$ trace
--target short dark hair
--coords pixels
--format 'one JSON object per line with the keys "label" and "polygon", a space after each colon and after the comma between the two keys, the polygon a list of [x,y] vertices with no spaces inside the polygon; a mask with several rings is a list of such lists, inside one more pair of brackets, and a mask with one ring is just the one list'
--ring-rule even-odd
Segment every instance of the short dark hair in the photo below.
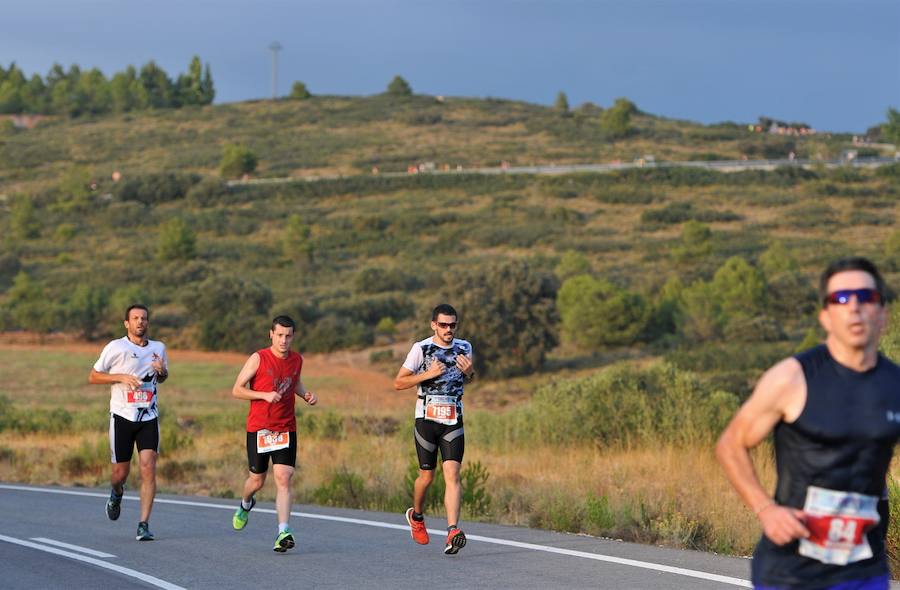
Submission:
{"label": "short dark hair", "polygon": [[290,316],[284,315],[280,315],[273,318],[270,330],[273,332],[277,324],[283,327],[287,327],[292,329],[292,331],[296,331],[296,323]]}
{"label": "short dark hair", "polygon": [[129,306],[126,310],[124,316],[124,321],[129,321],[130,312],[135,309],[139,309],[145,311],[149,318],[149,310],[147,306],[143,304],[136,303]]}
{"label": "short dark hair", "polygon": [[436,321],[439,315],[444,315],[453,316],[458,318],[457,311],[450,305],[446,303],[442,303],[437,306],[433,309],[431,321]]}
{"label": "short dark hair", "polygon": [[886,285],[882,277],[875,264],[868,259],[863,257],[849,257],[836,260],[829,264],[820,277],[819,286],[819,295],[820,301],[824,302],[828,294],[828,283],[831,277],[841,272],[852,271],[862,271],[867,273],[872,276],[875,282],[875,288],[881,296],[883,302],[887,298]]}

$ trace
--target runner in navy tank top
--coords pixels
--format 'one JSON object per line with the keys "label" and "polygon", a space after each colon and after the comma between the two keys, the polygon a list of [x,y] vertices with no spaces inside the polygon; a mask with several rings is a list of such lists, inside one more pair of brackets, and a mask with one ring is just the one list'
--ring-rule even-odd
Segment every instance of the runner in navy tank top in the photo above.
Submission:
{"label": "runner in navy tank top", "polygon": [[[878,342],[888,317],[884,302],[885,285],[876,267],[864,258],[848,258],[831,263],[819,281],[823,306],[818,317],[827,334],[826,343],[779,362],[762,376],[754,391],[721,436],[715,452],[735,489],[757,516],[764,532],[753,555],[752,580],[756,589],[886,590],[890,582],[885,547],[887,516],[885,480],[895,444],[900,437],[900,368],[878,353]],[[778,476],[774,498],[770,498],[757,479],[749,451],[773,432]]]}

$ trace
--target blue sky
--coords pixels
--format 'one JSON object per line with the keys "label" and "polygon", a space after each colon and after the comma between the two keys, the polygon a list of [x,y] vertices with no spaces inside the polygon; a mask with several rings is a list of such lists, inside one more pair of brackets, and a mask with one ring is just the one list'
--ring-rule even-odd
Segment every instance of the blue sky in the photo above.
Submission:
{"label": "blue sky", "polygon": [[491,96],[549,104],[562,89],[573,106],[587,100],[604,106],[623,95],[650,113],[708,123],[727,120],[747,122],[764,115],[835,131],[861,131],[884,120],[887,107],[900,108],[900,0],[254,0],[153,0],[31,0],[4,5],[0,18],[0,64],[14,61],[28,73],[45,74],[54,62],[99,68],[107,74],[154,59],[174,77],[196,54],[211,65],[219,103],[266,97],[271,94],[271,41],[280,41],[279,90],[285,94],[294,80],[303,80],[314,94],[370,94],[381,92],[394,74],[404,75],[416,92],[454,96]]}

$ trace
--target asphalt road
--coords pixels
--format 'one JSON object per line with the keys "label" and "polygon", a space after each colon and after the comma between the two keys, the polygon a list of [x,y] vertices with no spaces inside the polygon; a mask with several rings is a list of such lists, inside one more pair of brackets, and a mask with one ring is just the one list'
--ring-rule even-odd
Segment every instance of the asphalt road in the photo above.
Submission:
{"label": "asphalt road", "polygon": [[104,513],[106,490],[0,485],[0,588],[78,589],[187,588],[314,588],[319,589],[452,587],[537,589],[556,588],[697,590],[748,587],[749,560],[505,526],[463,523],[470,543],[456,556],[443,556],[443,531],[437,518],[430,521],[432,544],[422,547],[412,542],[403,515],[296,505],[291,524],[297,537],[298,547],[281,555],[272,550],[276,524],[272,503],[258,503],[245,530],[235,533],[230,523],[235,501],[193,497],[159,496],[150,523],[157,540],[138,543],[134,538],[139,507],[135,493],[127,492],[119,521],[109,522]]}

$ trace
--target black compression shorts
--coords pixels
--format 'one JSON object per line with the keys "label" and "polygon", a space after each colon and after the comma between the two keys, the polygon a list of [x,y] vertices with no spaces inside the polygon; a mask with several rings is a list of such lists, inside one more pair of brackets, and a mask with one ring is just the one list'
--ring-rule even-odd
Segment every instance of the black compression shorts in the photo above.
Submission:
{"label": "black compression shorts", "polygon": [[247,432],[247,451],[249,470],[253,473],[258,474],[265,473],[268,469],[269,458],[271,458],[272,464],[280,464],[295,467],[297,451],[297,432],[289,432],[289,446],[283,449],[264,453],[257,452],[257,436],[256,432]]}
{"label": "black compression shorts", "polygon": [[415,444],[420,470],[434,470],[436,466],[438,449],[440,449],[442,461],[453,461],[462,462],[464,451],[464,435],[462,418],[454,425],[445,425],[418,417],[415,422]]}
{"label": "black compression shorts", "polygon": [[113,413],[110,419],[109,437],[110,435],[111,463],[123,463],[131,460],[135,443],[139,452],[148,449],[159,453],[159,444],[160,438],[158,417],[147,421],[133,422]]}

